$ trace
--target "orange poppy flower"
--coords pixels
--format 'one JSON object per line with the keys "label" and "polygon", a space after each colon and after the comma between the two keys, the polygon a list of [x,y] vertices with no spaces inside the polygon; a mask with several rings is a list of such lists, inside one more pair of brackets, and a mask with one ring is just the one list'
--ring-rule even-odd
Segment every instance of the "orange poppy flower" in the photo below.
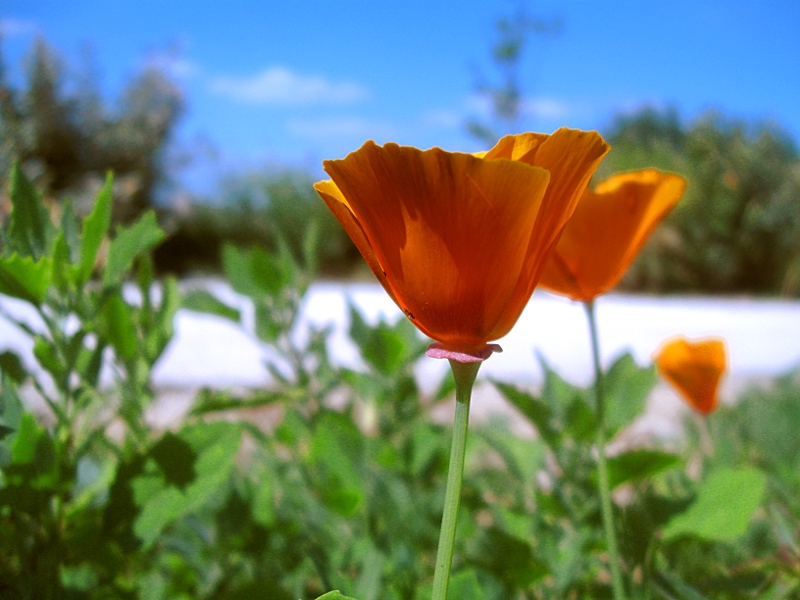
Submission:
{"label": "orange poppy flower", "polygon": [[711,414],[718,406],[717,390],[720,380],[726,368],[726,355],[724,343],[721,339],[714,338],[695,342],[688,341],[684,338],[677,338],[666,343],[655,357],[657,367],[662,376],[676,388],[694,410],[704,415]]}
{"label": "orange poppy flower", "polygon": [[561,129],[551,135],[527,134],[506,137],[483,156],[447,152],[435,147],[424,151],[391,143],[381,146],[369,141],[344,159],[323,161],[331,180],[315,183],[315,188],[347,232],[386,291],[409,318],[423,332],[450,350],[471,352],[486,348],[486,343],[504,336],[517,320],[534,289],[544,261],[608,147],[596,132]]}
{"label": "orange poppy flower", "polygon": [[597,186],[594,192],[587,190],[575,210],[545,268],[539,283],[542,287],[577,300],[587,302],[615,287],[654,229],[679,200],[687,184],[681,176],[652,169],[614,175]]}

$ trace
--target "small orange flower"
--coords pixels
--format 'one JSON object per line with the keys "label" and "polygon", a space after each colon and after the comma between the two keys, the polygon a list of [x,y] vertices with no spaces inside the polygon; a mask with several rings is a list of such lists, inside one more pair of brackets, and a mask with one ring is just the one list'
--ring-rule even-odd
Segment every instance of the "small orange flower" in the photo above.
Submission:
{"label": "small orange flower", "polygon": [[614,175],[597,186],[594,192],[586,191],[574,212],[545,268],[539,283],[542,287],[577,300],[588,302],[615,287],[654,229],[679,200],[687,184],[681,176],[652,169]]}
{"label": "small orange flower", "polygon": [[721,378],[726,368],[726,355],[724,342],[720,339],[716,338],[692,342],[682,338],[677,338],[666,343],[654,358],[660,374],[677,389],[694,410],[704,415],[711,414],[718,406],[717,390]]}
{"label": "small orange flower", "polygon": [[322,163],[331,180],[316,183],[314,187],[341,223],[388,294],[419,329],[449,350],[476,351],[509,332],[533,292],[544,262],[608,146],[596,132],[561,129],[551,135],[531,134],[504,137],[490,152],[480,155],[447,152],[435,147],[424,151],[391,143],[381,146],[369,141],[342,160],[329,160]]}

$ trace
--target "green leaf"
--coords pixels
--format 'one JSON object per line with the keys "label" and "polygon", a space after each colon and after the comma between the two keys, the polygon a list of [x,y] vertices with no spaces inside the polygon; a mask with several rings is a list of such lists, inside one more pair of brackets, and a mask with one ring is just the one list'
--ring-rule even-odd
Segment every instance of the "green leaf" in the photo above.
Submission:
{"label": "green leaf", "polygon": [[80,261],[78,267],[77,284],[81,285],[85,284],[91,276],[99,249],[108,232],[111,220],[113,177],[109,173],[104,186],[97,196],[92,212],[83,220],[82,233],[80,244]]}
{"label": "green leaf", "polygon": [[150,455],[156,462],[167,484],[183,489],[195,479],[195,468],[196,454],[190,445],[184,440],[175,434],[168,432],[150,449]]}
{"label": "green leaf", "polygon": [[193,427],[181,432],[180,436],[191,448],[197,457],[194,463],[195,478],[182,490],[170,484],[160,475],[152,474],[135,479],[132,483],[133,494],[136,504],[142,508],[133,527],[136,536],[147,546],[156,541],[166,527],[180,517],[194,513],[206,506],[220,505],[228,494],[226,483],[236,467],[236,458],[241,442],[242,430],[239,425],[227,423],[212,423]]}
{"label": "green leaf", "polygon": [[702,485],[696,498],[686,511],[674,517],[668,522],[663,531],[664,540],[671,540],[683,536],[692,536],[711,541],[733,541],[745,533],[752,514],[761,505],[766,489],[767,478],[761,471],[750,467],[737,469],[722,469],[711,474]]}
{"label": "green leaf", "polygon": [[609,369],[605,376],[603,389],[605,396],[605,421],[609,437],[632,422],[637,417],[642,414],[647,399],[657,379],[655,368],[651,366],[643,368],[636,364],[631,354],[626,353],[617,360]]}
{"label": "green leaf", "polygon": [[[162,292],[160,307],[153,313],[148,313],[148,325],[145,329],[145,357],[151,367],[158,359],[174,335],[174,320],[181,303],[181,298],[176,279],[171,276],[163,280],[161,288]],[[143,290],[143,294],[152,293],[152,288],[148,290]],[[152,307],[152,302],[147,305]]]}
{"label": "green leaf", "polygon": [[22,382],[27,377],[27,373],[18,355],[8,350],[0,354],[0,373],[7,375],[11,380],[18,384]]}
{"label": "green leaf", "polygon": [[126,361],[131,359],[135,356],[137,348],[137,336],[133,321],[133,314],[131,308],[124,300],[119,292],[114,292],[104,304],[101,312],[102,324],[101,331],[112,346],[121,360]]}
{"label": "green leaf", "polygon": [[235,291],[250,297],[259,298],[264,295],[277,296],[291,281],[291,271],[280,258],[258,247],[247,250],[241,250],[231,245],[225,245],[223,249],[222,263],[225,274]]}
{"label": "green leaf", "polygon": [[15,253],[7,257],[0,257],[0,293],[13,297],[21,299],[38,306],[45,300],[46,294],[51,281],[52,265],[50,258],[42,258],[37,261],[28,256],[23,257]]}
{"label": "green leaf", "polygon": [[120,284],[131,268],[135,259],[142,254],[149,251],[164,239],[165,235],[163,230],[158,226],[156,216],[153,211],[147,211],[136,223],[126,228],[118,228],[116,238],[109,244],[108,257],[103,279],[104,287],[110,287]]}
{"label": "green leaf", "polygon": [[351,597],[342,595],[338,590],[335,590],[330,592],[326,593],[319,597],[315,600],[357,600]]}
{"label": "green leaf", "polygon": [[38,260],[46,256],[50,249],[56,230],[51,221],[49,212],[44,204],[40,195],[25,176],[19,166],[15,164],[12,169],[10,194],[12,206],[12,210],[8,233],[8,240],[12,250],[18,251],[21,255]]}
{"label": "green leaf", "polygon": [[71,281],[71,272],[69,258],[69,249],[64,231],[62,230],[58,232],[53,248],[51,278],[53,284],[62,292],[69,289]]}
{"label": "green leaf", "polygon": [[452,575],[449,581],[447,596],[448,600],[482,600],[484,597],[483,591],[475,571],[471,570],[467,571],[460,571]]}
{"label": "green leaf", "polygon": [[357,345],[364,360],[377,371],[382,374],[389,375],[393,374],[421,355],[426,345],[418,336],[417,332],[413,325],[406,319],[399,320],[396,324],[390,325],[382,321],[374,326],[369,326],[356,308],[351,304],[349,308],[350,318],[350,336]]}
{"label": "green leaf", "polygon": [[549,406],[540,399],[509,384],[493,381],[493,383],[505,398],[518,410],[523,414],[536,429],[546,443],[551,447],[557,446],[562,435],[553,425],[553,412]]}
{"label": "green leaf", "polygon": [[612,489],[624,483],[649,478],[678,466],[681,462],[680,456],[656,450],[638,449],[608,459],[608,466],[610,485]]}
{"label": "green leaf", "polygon": [[182,304],[184,308],[192,311],[210,314],[228,319],[238,324],[241,319],[241,312],[219,300],[216,296],[205,290],[193,290],[186,294],[183,299]]}
{"label": "green leaf", "polygon": [[364,497],[363,490],[362,463],[365,443],[363,435],[348,416],[332,412],[325,412],[319,419],[313,437],[310,454],[310,460],[319,470],[321,475],[318,490],[323,500],[329,508],[344,516],[352,516],[362,504]]}
{"label": "green leaf", "polygon": [[52,342],[41,336],[37,336],[35,340],[33,349],[35,357],[40,364],[55,380],[56,384],[60,386],[65,375],[65,365],[58,355]]}
{"label": "green leaf", "polygon": [[411,461],[409,466],[414,477],[420,477],[433,461],[436,457],[446,450],[443,441],[444,436],[441,428],[436,426],[423,424],[418,427],[413,428],[411,432]]}

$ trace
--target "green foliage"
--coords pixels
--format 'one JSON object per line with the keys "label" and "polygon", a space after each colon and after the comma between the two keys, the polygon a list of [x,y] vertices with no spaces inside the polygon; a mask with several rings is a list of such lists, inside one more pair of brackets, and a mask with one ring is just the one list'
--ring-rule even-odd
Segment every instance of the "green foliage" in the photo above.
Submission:
{"label": "green foliage", "polygon": [[[150,253],[162,234],[148,215],[110,235],[110,178],[89,215],[81,220],[65,209],[57,229],[20,172],[13,189],[15,226],[4,231],[2,294],[30,304],[40,319],[32,325],[0,314],[30,336],[37,368],[33,374],[11,350],[0,356],[0,598],[243,598],[353,600],[420,600],[429,597],[447,473],[450,430],[432,418],[432,409],[453,401],[448,377],[431,397],[421,393],[415,370],[426,344],[408,320],[372,322],[350,306],[348,333],[362,359],[359,369],[338,367],[328,354],[328,329],[300,329],[302,303],[313,276],[315,248],[307,243],[299,254],[280,238],[274,251],[225,246],[221,259],[227,281],[253,307],[231,306],[202,287],[188,292],[183,307],[237,323],[264,347],[271,386],[250,392],[204,389],[180,425],[168,431],[150,428],[143,417],[154,398],[150,374],[172,334],[172,321],[180,303],[174,280],[155,282]],[[798,525],[800,486],[796,429],[800,426],[797,373],[787,375],[768,389],[752,389],[735,408],[723,408],[700,427],[691,426],[685,451],[623,446],[624,431],[641,412],[656,375],[624,354],[605,373],[607,435],[618,434],[619,450],[608,460],[612,487],[627,500],[613,506],[631,598],[793,598],[800,589]],[[475,422],[470,434],[449,598],[466,599],[608,598],[607,555],[597,494],[596,420],[591,389],[575,387],[543,363],[545,378],[536,394],[499,381],[493,384],[538,434],[532,438],[511,435],[506,421]],[[43,399],[48,415],[32,412],[30,397]]]}
{"label": "green foliage", "polygon": [[[295,256],[307,256],[311,270],[336,275],[347,274],[359,265],[360,256],[347,235],[313,189],[313,179],[309,174],[297,169],[284,169],[232,175],[222,183],[222,198],[219,203],[193,205],[189,211],[172,216],[175,222],[170,238],[156,253],[156,261],[162,271],[176,273],[185,273],[195,271],[216,272],[222,270],[221,260],[223,246],[255,247],[276,251],[282,243],[287,245]],[[310,243],[315,249],[314,254],[306,251]]]}
{"label": "green foliage", "polygon": [[697,498],[686,511],[672,518],[663,530],[664,541],[669,541],[681,536],[693,536],[712,541],[728,541],[737,539],[745,533],[752,514],[762,503],[767,479],[762,472],[752,468],[734,470],[728,469],[719,471],[710,475],[699,490]]}
{"label": "green foliage", "polygon": [[627,289],[654,291],[695,291],[717,293],[797,294],[797,262],[800,255],[800,160],[796,146],[782,130],[775,126],[749,124],[709,114],[687,127],[682,124],[676,112],[646,110],[636,115],[618,119],[606,137],[613,149],[598,171],[599,178],[616,172],[652,166],[680,173],[686,177],[689,185],[684,197],[655,233],[621,283]]}

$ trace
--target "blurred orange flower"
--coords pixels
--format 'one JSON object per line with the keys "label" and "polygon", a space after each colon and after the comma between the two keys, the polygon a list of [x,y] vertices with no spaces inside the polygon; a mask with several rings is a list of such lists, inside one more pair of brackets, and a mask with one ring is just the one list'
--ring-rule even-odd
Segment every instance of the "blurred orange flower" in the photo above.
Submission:
{"label": "blurred orange flower", "polygon": [[679,200],[687,184],[681,176],[652,169],[617,174],[600,183],[593,192],[587,190],[575,210],[545,268],[539,283],[542,287],[577,300],[587,302],[615,287],[654,229]]}
{"label": "blurred orange flower", "polygon": [[369,141],[342,160],[325,160],[323,166],[332,179],[316,183],[314,187],[341,223],[388,294],[419,329],[449,350],[476,351],[508,333],[530,298],[547,257],[593,173],[609,147],[596,132],[561,129],[551,135],[531,134],[504,137],[492,150],[481,155],[447,152],[435,147],[424,151],[391,143],[381,146]]}
{"label": "blurred orange flower", "polygon": [[710,414],[718,407],[718,386],[721,378],[726,369],[726,352],[723,340],[714,338],[692,342],[684,338],[676,338],[667,342],[656,355],[655,360],[658,369],[662,376],[676,388],[694,410],[704,415]]}

